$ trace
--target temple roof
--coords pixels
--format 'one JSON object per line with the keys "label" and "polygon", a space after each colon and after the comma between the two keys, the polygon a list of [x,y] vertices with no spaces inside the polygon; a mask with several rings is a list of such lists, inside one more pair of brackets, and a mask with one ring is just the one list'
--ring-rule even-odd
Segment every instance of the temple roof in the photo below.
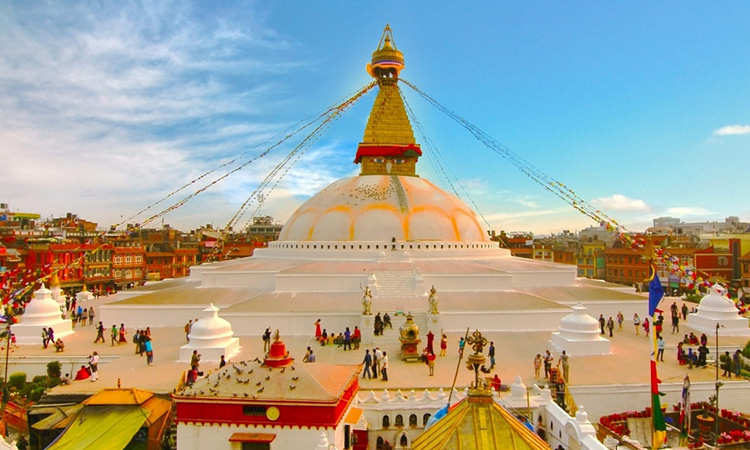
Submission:
{"label": "temple roof", "polygon": [[489,391],[469,391],[467,398],[457,404],[443,417],[436,422],[416,439],[412,443],[411,450],[431,450],[448,449],[457,450],[480,449],[485,450],[500,449],[507,450],[518,449],[549,450],[549,445],[505,410],[497,405]]}

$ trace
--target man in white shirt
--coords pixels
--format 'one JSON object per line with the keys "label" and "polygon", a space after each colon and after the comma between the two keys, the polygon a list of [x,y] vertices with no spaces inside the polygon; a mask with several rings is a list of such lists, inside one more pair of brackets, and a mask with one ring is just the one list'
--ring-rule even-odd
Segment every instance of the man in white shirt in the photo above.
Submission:
{"label": "man in white shirt", "polygon": [[95,350],[91,356],[90,356],[89,360],[89,364],[91,372],[91,381],[94,382],[98,380],[98,368],[99,356],[98,354]]}
{"label": "man in white shirt", "polygon": [[382,380],[384,381],[388,381],[388,375],[387,371],[388,367],[388,361],[387,352],[383,352],[381,367]]}

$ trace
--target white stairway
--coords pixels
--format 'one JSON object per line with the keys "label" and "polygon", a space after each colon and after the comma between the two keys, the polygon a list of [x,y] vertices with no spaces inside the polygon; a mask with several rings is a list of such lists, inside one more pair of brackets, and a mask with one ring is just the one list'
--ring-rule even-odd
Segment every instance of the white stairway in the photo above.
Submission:
{"label": "white stairway", "polygon": [[388,297],[413,297],[415,294],[415,279],[414,274],[407,272],[380,272],[375,274],[376,280],[376,287],[375,296],[383,298]]}

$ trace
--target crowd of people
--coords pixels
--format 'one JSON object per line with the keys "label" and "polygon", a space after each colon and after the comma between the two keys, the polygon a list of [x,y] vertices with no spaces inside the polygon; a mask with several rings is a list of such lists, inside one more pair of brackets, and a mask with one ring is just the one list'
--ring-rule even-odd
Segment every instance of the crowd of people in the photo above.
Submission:
{"label": "crowd of people", "polygon": [[353,330],[346,326],[344,331],[340,333],[328,333],[326,329],[322,328],[321,322],[320,318],[314,323],[315,327],[315,339],[323,346],[329,345],[330,346],[336,345],[344,350],[355,350],[359,349],[362,337],[360,329],[355,325]]}

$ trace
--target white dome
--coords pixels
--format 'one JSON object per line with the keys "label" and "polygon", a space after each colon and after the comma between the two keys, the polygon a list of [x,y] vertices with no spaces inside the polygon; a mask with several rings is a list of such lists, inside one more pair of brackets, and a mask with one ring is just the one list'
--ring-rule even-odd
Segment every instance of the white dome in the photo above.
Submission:
{"label": "white dome", "polygon": [[22,320],[26,325],[37,324],[45,324],[58,323],[61,319],[61,314],[60,305],[52,298],[52,291],[43,287],[35,292],[35,297],[27,304]]}
{"label": "white dome", "polygon": [[709,294],[702,298],[698,307],[698,315],[720,319],[729,319],[737,317],[738,311],[733,302],[728,298],[723,295],[724,291],[720,288],[713,288]]}
{"label": "white dome", "polygon": [[212,304],[204,310],[207,314],[193,325],[189,335],[191,342],[198,341],[216,341],[232,337],[233,333],[230,323],[225,319],[218,317],[218,308]]}
{"label": "white dome", "polygon": [[598,336],[600,332],[599,323],[595,318],[585,313],[587,310],[580,302],[571,308],[575,311],[574,312],[564,317],[561,321],[559,328],[560,332],[567,334],[591,334]]}
{"label": "white dome", "polygon": [[443,191],[424,178],[408,176],[366,175],[341,179],[329,185],[298,208],[286,223],[280,234],[279,241],[389,241],[393,238],[400,241],[415,240],[436,240],[440,241],[489,242],[488,237],[471,209],[458,198]]}

